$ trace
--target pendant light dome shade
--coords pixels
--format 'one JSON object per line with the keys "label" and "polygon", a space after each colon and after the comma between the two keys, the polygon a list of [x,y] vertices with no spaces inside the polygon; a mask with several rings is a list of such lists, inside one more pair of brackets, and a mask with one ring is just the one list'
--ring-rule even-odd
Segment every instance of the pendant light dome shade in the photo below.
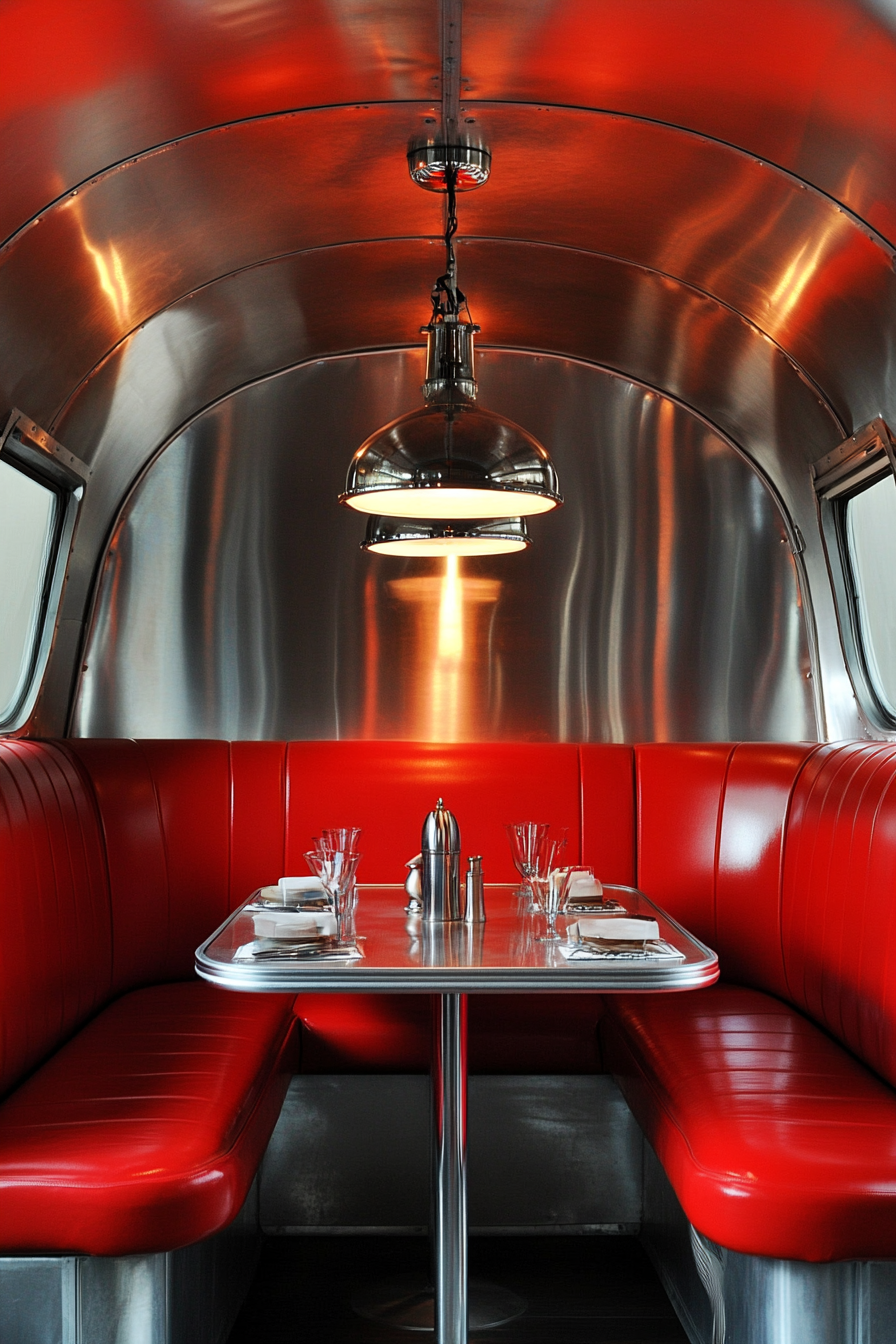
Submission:
{"label": "pendant light dome shade", "polygon": [[340,501],[361,512],[404,518],[475,519],[518,517],[548,512],[562,502],[555,470],[546,451],[531,434],[518,425],[469,401],[425,406],[401,416],[369,437],[353,457]]}
{"label": "pendant light dome shade", "polygon": [[[422,387],[425,405],[401,416],[379,429],[362,444],[351,461],[340,502],[360,512],[379,516],[442,521],[516,519],[550,511],[562,503],[556,471],[545,448],[524,428],[478,405],[474,364],[474,336],[480,329],[472,321],[466,297],[458,287],[454,237],[457,230],[456,201],[461,171],[478,163],[486,177],[490,159],[487,151],[459,146],[424,147],[425,154],[409,157],[412,175],[423,185],[446,193],[446,271],[436,279],[431,293],[432,313],[428,325],[420,329],[427,337],[426,377]],[[415,175],[415,167],[433,173],[424,180]]]}
{"label": "pendant light dome shade", "polygon": [[506,554],[526,549],[532,543],[525,522],[522,518],[494,519],[477,522],[466,520],[424,521],[370,517],[362,548],[376,553],[401,557],[472,556]]}

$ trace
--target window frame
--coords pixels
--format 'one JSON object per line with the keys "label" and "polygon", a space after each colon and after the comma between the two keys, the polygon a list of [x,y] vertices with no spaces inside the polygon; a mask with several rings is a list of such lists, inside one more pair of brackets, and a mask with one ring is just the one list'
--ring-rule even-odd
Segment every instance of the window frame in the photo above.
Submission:
{"label": "window frame", "polygon": [[875,733],[896,734],[896,714],[881,700],[871,676],[862,628],[857,580],[850,552],[846,517],[849,501],[888,476],[896,479],[896,443],[885,421],[877,417],[812,466],[812,472],[817,499],[819,519],[833,591],[845,661],[862,717]]}
{"label": "window frame", "polygon": [[0,735],[15,732],[26,723],[34,707],[49,658],[78,515],[90,469],[20,411],[13,409],[0,436],[0,460],[53,492],[56,499],[51,539],[40,598],[39,612],[21,693],[5,718],[0,719]]}

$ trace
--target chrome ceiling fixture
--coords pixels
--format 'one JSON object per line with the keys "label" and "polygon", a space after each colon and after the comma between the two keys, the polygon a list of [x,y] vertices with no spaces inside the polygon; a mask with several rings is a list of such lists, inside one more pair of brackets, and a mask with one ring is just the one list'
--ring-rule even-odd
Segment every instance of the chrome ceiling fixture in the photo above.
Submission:
{"label": "chrome ceiling fixture", "polygon": [[439,557],[448,555],[471,556],[506,554],[526,549],[532,544],[525,520],[520,518],[481,520],[438,520],[392,519],[379,516],[370,516],[362,548],[375,553],[390,555]]}
{"label": "chrome ceiling fixture", "polygon": [[[451,524],[431,530],[432,544],[448,547],[452,536],[473,555],[473,520],[479,520],[492,552],[497,538],[492,529],[493,522],[546,512],[562,504],[556,472],[545,448],[521,426],[479,406],[474,371],[473,336],[481,329],[473,323],[464,293],[458,288],[453,240],[457,229],[456,192],[474,188],[487,180],[491,160],[487,150],[458,145],[426,145],[408,153],[410,175],[422,188],[447,194],[445,271],[433,284],[431,321],[420,330],[427,335],[426,378],[422,388],[425,404],[382,427],[363,443],[351,461],[341,502],[361,512],[394,518],[436,520]],[[522,524],[515,529],[516,544],[504,549],[520,549],[530,542]],[[376,550],[390,543],[371,540],[370,530],[364,546]],[[391,545],[410,544],[411,538],[401,535]],[[414,544],[425,544],[422,532]]]}

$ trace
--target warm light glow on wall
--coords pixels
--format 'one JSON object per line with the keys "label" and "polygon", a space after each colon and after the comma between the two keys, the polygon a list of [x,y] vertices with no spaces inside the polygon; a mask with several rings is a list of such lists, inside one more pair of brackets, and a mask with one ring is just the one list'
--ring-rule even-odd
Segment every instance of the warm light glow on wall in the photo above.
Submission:
{"label": "warm light glow on wall", "polygon": [[446,556],[442,572],[388,581],[387,589],[393,598],[406,605],[412,618],[413,662],[406,706],[416,739],[431,741],[472,741],[482,732],[481,703],[487,699],[489,624],[503,587],[499,580],[465,576],[459,556]]}
{"label": "warm light glow on wall", "polygon": [[437,661],[455,662],[461,658],[463,651],[463,617],[461,587],[459,572],[459,558],[455,555],[445,557],[445,572],[443,577],[439,612]]}

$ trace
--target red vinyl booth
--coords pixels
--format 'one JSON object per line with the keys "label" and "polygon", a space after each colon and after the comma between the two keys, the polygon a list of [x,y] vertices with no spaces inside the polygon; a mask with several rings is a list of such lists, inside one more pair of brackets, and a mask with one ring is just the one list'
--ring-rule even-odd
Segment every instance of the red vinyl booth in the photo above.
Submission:
{"label": "red vinyl booth", "polygon": [[[529,1001],[484,995],[472,1005],[472,1067],[489,1072],[582,1072],[605,1065],[615,1073],[694,1227],[722,1245],[748,1253],[805,1260],[896,1257],[896,1067],[893,1048],[896,843],[896,749],[877,743],[824,746],[721,745],[620,747],[534,744],[256,743],[68,740],[0,743],[0,888],[3,905],[0,1064],[0,1251],[116,1254],[172,1248],[209,1235],[232,1219],[252,1181],[293,1069],[407,1072],[427,1067],[429,1023],[426,1002],[405,996],[260,996],[228,993],[193,978],[192,951],[254,888],[303,869],[302,852],[321,825],[351,823],[365,827],[362,882],[400,882],[404,861],[417,851],[422,817],[441,793],[459,818],[465,851],[484,854],[487,881],[514,881],[503,823],[532,815],[570,828],[570,857],[592,862],[604,880],[636,883],[720,953],[722,984],[679,995],[561,995]],[[396,893],[370,892],[365,899],[395,900]]]}

